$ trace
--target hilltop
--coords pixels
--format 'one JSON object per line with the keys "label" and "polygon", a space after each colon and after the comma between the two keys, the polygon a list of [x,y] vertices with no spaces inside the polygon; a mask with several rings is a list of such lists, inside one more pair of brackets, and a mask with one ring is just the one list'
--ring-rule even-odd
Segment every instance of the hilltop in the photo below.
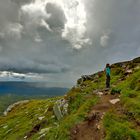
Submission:
{"label": "hilltop", "polygon": [[28,100],[30,101],[15,104],[9,109],[5,115],[0,117],[0,139],[3,140],[69,140],[103,140],[101,139],[110,140],[139,140],[140,134],[140,58],[137,58],[131,61],[122,62],[111,65],[111,88],[106,90],[105,85],[105,77],[104,70],[91,75],[85,75],[77,80],[77,85],[72,88],[65,96],[61,96],[42,100]]}

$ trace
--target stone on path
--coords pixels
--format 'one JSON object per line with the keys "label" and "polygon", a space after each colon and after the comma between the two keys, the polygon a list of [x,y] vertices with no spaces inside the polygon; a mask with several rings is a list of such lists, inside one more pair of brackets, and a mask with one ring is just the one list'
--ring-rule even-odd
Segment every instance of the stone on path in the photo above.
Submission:
{"label": "stone on path", "polygon": [[95,93],[99,96],[101,96],[105,94],[102,92],[99,92]]}
{"label": "stone on path", "polygon": [[131,74],[133,72],[130,68],[129,70],[126,70],[126,73]]}
{"label": "stone on path", "polygon": [[118,97],[117,99],[113,99],[109,101],[111,104],[115,104],[121,101],[120,100]]}

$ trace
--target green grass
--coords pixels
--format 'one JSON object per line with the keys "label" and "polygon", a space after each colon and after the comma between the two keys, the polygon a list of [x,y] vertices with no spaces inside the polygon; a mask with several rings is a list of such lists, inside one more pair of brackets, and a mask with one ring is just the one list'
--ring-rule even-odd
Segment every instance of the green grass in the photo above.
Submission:
{"label": "green grass", "polygon": [[[87,115],[87,113],[93,105],[95,105],[98,100],[98,98],[94,97],[91,98],[84,102],[82,104],[76,112],[72,111],[69,115],[59,122],[59,127],[52,128],[48,133],[46,139],[53,140],[55,139],[60,140],[69,140],[70,138],[70,129],[75,125],[79,123],[84,120],[86,115]],[[75,107],[77,108],[77,104]]]}
{"label": "green grass", "polygon": [[[14,140],[23,138],[26,134],[27,132],[31,131],[33,127],[37,124],[41,122],[38,118],[39,117],[45,116],[45,118],[43,118],[48,120],[48,125],[52,122],[51,118],[52,114],[50,110],[50,114],[48,110],[47,114],[44,112],[47,108],[52,106],[53,102],[57,100],[52,98],[51,100],[33,100],[31,101],[27,104],[20,106],[16,107],[11,113],[9,113],[7,117],[0,117],[0,139],[10,140]],[[8,126],[7,128],[3,128],[4,126]],[[8,133],[10,134],[6,133],[10,130],[12,130]]]}
{"label": "green grass", "polygon": [[117,83],[116,87],[112,90],[118,91],[121,91],[121,101],[122,107],[124,110],[125,111],[118,115],[116,112],[110,112],[107,114],[106,115],[104,119],[104,125],[106,132],[106,140],[139,140],[140,136],[140,128],[136,124],[137,121],[140,121],[140,70],[136,70],[128,77],[124,81]]}
{"label": "green grass", "polygon": [[125,120],[126,119],[119,117],[121,116],[117,116],[117,114],[110,112],[109,113],[105,115],[103,123],[104,123],[104,126],[106,130],[106,136],[105,140],[139,140],[140,135],[140,131],[139,133],[135,128],[134,124]]}
{"label": "green grass", "polygon": [[140,86],[140,82],[139,84],[140,78],[140,71],[138,71],[136,72],[129,77],[122,83],[118,85],[118,87],[121,91],[121,99],[124,105],[124,106],[126,109],[127,110],[134,113],[136,118],[136,119],[140,119],[140,88],[139,90]]}

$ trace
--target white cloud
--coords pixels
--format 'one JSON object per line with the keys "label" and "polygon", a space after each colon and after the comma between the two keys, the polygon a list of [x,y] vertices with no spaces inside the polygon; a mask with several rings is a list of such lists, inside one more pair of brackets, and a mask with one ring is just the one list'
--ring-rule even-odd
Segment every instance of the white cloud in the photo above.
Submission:
{"label": "white cloud", "polygon": [[65,22],[64,28],[62,32],[62,38],[66,39],[67,40],[71,43],[73,48],[78,49],[80,49],[86,45],[84,44],[86,44],[90,43],[90,39],[85,36],[86,32],[86,29],[87,17],[85,9],[84,4],[82,1],[82,0],[47,0],[36,0],[28,4],[26,4],[21,7],[20,15],[20,19],[21,21],[24,20],[25,27],[28,29],[31,28],[35,27],[36,28],[39,26],[43,26],[48,30],[51,32],[52,30],[47,22],[47,21],[52,15],[48,13],[47,12],[46,7],[47,3],[50,3],[55,4],[62,8],[63,11],[66,19],[66,24]]}
{"label": "white cloud", "polygon": [[[65,5],[63,7],[64,11],[67,21],[65,25],[64,32],[63,30],[62,37],[63,37],[69,40],[71,43],[73,47],[73,48],[77,49],[81,49],[85,44],[89,42],[89,41],[90,40],[85,37],[86,29],[87,17],[84,5],[81,0],[66,0],[68,1],[64,3]],[[85,41],[87,41],[88,39],[88,42]]]}
{"label": "white cloud", "polygon": [[48,2],[40,0],[36,0],[31,3],[27,4],[26,4],[22,6],[21,5],[20,13],[20,17],[21,23],[22,21],[27,29],[34,27],[40,26],[44,26],[49,30],[50,30],[49,25],[44,21],[47,20],[50,16],[50,14],[47,14],[47,13],[45,8],[47,3]]}
{"label": "white cloud", "polygon": [[107,47],[109,44],[110,36],[111,32],[109,30],[108,32],[104,32],[100,39],[100,45],[103,47]]}
{"label": "white cloud", "polygon": [[109,36],[107,35],[103,35],[102,37],[101,35],[100,42],[101,46],[103,47],[107,47],[109,40]]}
{"label": "white cloud", "polygon": [[39,74],[31,73],[25,74],[13,72],[5,71],[0,71],[0,78],[4,79],[8,80],[6,79],[13,80],[19,80],[17,79],[21,80],[26,79],[26,81],[31,81],[29,80],[33,81],[31,80],[38,81],[42,81],[44,78],[44,76],[40,74],[39,76]]}
{"label": "white cloud", "polygon": [[17,73],[13,72],[5,71],[0,71],[0,77],[15,77],[13,76],[18,77],[24,77],[26,75],[24,74]]}

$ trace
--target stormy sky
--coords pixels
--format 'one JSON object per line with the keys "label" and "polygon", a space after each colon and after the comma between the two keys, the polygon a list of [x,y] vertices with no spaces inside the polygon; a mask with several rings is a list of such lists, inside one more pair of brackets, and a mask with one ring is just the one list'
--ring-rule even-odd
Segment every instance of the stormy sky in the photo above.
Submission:
{"label": "stormy sky", "polygon": [[104,68],[106,63],[112,63],[125,60],[129,60],[140,55],[140,0],[68,0],[0,0],[0,81],[11,80],[15,81],[19,80],[28,81],[44,81],[52,83],[52,86],[62,85],[63,86],[69,86],[74,84],[74,83],[81,75],[93,73]]}

